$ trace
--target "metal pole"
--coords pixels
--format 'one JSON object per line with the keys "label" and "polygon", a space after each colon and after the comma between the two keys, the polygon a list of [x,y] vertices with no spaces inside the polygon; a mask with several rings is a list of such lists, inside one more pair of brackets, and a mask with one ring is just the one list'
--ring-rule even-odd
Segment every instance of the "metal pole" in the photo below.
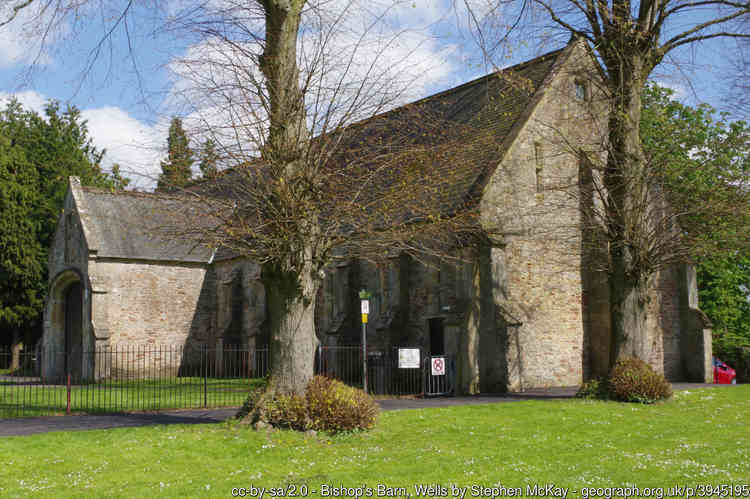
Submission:
{"label": "metal pole", "polygon": [[67,394],[66,415],[70,416],[71,412],[71,377],[70,372],[68,372],[67,377]]}
{"label": "metal pole", "polygon": [[362,341],[363,363],[363,390],[368,394],[367,377],[367,358],[366,335],[366,326],[368,321],[370,293],[363,289],[360,291],[359,295],[361,302],[362,326]]}
{"label": "metal pole", "polygon": [[366,335],[366,323],[362,322],[362,341],[363,363],[363,389],[366,393],[368,392],[367,373],[367,358]]}

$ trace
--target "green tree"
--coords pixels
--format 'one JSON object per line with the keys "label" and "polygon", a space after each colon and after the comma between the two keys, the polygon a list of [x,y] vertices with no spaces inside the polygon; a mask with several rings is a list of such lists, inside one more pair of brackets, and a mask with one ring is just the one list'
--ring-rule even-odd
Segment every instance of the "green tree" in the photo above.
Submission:
{"label": "green tree", "polygon": [[39,202],[38,181],[38,172],[28,161],[23,150],[12,146],[10,141],[4,134],[0,134],[0,222],[0,330],[10,331],[12,351],[11,369],[19,368],[19,361],[22,329],[37,319],[42,306],[44,268],[42,259],[44,251],[37,236],[39,224],[33,215]]}
{"label": "green tree", "polygon": [[699,294],[701,307],[712,321],[713,329],[713,347],[714,355],[733,363],[735,368],[746,378],[748,366],[744,362],[746,348],[750,350],[750,253],[746,253],[724,258],[708,258],[700,262],[698,269]]}
{"label": "green tree", "polygon": [[12,99],[0,114],[3,130],[15,148],[23,150],[29,162],[36,168],[39,178],[37,189],[40,194],[40,199],[35,211],[34,217],[40,224],[40,242],[47,248],[56,227],[58,217],[67,189],[69,176],[79,176],[83,185],[111,188],[115,186],[114,180],[102,171],[101,164],[105,151],[97,149],[89,136],[86,122],[81,118],[80,111],[73,107],[68,107],[62,112],[58,102],[52,100],[45,105],[44,116],[32,111],[24,110],[19,102]]}
{"label": "green tree", "polygon": [[711,107],[704,105],[694,108],[683,105],[672,99],[672,91],[650,84],[645,90],[641,126],[641,138],[648,164],[659,165],[659,181],[670,194],[669,199],[680,222],[680,241],[674,245],[684,244],[685,255],[697,262],[700,305],[713,323],[713,345],[715,353],[725,359],[741,360],[742,349],[750,346],[750,252],[741,246],[750,231],[750,127],[742,121],[728,121],[726,114],[717,115]]}
{"label": "green tree", "polygon": [[119,168],[115,169],[113,177],[104,173],[100,165],[105,152],[96,148],[88,134],[86,123],[76,108],[70,106],[62,112],[58,103],[51,100],[45,107],[43,115],[24,109],[18,101],[12,99],[0,113],[0,262],[0,342],[6,343],[9,338],[17,360],[20,342],[32,343],[38,334],[46,284],[47,255],[67,189],[69,176],[79,176],[84,185],[113,189],[123,188],[129,182],[119,174]]}
{"label": "green tree", "polygon": [[167,192],[174,191],[188,184],[192,178],[192,173],[193,153],[189,146],[189,142],[180,118],[174,117],[171,122],[167,141],[168,149],[168,156],[167,160],[161,162],[161,166],[162,172],[159,177],[156,190],[160,192]]}
{"label": "green tree", "polygon": [[706,258],[724,258],[739,254],[747,249],[747,234],[750,228],[750,128],[744,121],[729,121],[726,112],[716,116],[715,110],[706,104],[694,108],[683,105],[671,98],[672,90],[650,85],[644,89],[641,134],[645,161],[652,175],[651,180],[660,186],[670,207],[664,221],[680,227],[664,250],[667,261],[699,261]]}
{"label": "green tree", "polygon": [[202,174],[203,178],[210,179],[215,178],[218,172],[218,154],[215,143],[212,139],[207,139],[203,144],[200,155],[200,160],[199,167]]}
{"label": "green tree", "polygon": [[110,183],[109,187],[115,190],[123,190],[130,184],[130,179],[123,176],[120,170],[121,166],[117,163],[114,163],[111,169],[110,176],[111,185]]}

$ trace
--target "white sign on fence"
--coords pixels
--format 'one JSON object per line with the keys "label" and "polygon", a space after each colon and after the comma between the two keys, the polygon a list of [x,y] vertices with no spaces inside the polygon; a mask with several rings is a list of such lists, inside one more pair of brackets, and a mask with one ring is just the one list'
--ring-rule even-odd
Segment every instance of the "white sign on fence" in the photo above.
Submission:
{"label": "white sign on fence", "polygon": [[399,348],[398,368],[420,368],[420,349],[404,348]]}
{"label": "white sign on fence", "polygon": [[438,376],[445,375],[445,357],[431,357],[431,372],[432,376]]}

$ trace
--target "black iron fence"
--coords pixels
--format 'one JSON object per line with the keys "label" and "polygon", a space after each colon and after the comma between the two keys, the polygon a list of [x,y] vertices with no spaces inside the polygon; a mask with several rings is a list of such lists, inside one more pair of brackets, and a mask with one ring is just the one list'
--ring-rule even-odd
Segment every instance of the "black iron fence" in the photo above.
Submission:
{"label": "black iron fence", "polygon": [[261,383],[268,370],[268,351],[264,349],[251,349],[228,346],[220,349],[194,348],[178,346],[128,346],[103,347],[92,352],[79,352],[75,354],[46,350],[25,351],[18,355],[14,367],[12,352],[0,349],[0,418],[80,412],[86,413],[148,411],[183,408],[234,407],[243,404],[249,390]]}
{"label": "black iron fence", "polygon": [[[368,350],[367,375],[368,392],[375,395],[420,395],[424,393],[424,373],[420,366],[405,368],[399,366],[399,348],[394,348],[387,350]],[[319,346],[316,358],[315,373],[324,375],[341,380],[351,386],[362,387],[364,370],[363,365],[363,354],[361,346]]]}
{"label": "black iron fence", "polygon": [[[74,354],[45,350],[22,351],[14,361],[11,350],[0,349],[0,418],[58,414],[145,411],[185,408],[236,407],[243,403],[249,390],[260,385],[269,372],[270,358],[268,349],[231,346],[218,348],[140,345],[120,345]],[[452,393],[454,372],[452,360],[446,356],[445,365],[449,368],[443,375],[433,376],[429,357],[422,357],[420,349],[409,349],[418,357],[405,367],[403,361],[399,365],[399,348],[368,351],[367,376],[368,392],[377,395],[432,395]],[[320,346],[316,352],[315,373],[337,378],[352,386],[363,387],[363,356],[361,346]]]}

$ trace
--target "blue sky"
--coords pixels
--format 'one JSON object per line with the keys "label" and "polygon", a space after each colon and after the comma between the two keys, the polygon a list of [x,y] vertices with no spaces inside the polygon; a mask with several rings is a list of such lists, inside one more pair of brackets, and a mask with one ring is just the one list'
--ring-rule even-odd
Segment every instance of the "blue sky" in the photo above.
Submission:
{"label": "blue sky", "polygon": [[[136,11],[128,28],[130,39],[126,38],[122,29],[116,31],[90,67],[91,55],[103,33],[102,27],[116,13],[81,9],[79,24],[67,18],[48,33],[46,50],[39,52],[39,33],[33,33],[39,23],[29,24],[33,11],[21,15],[10,25],[0,28],[0,99],[14,94],[27,106],[40,111],[46,99],[56,99],[81,108],[97,147],[106,148],[109,162],[116,161],[133,180],[135,187],[149,189],[159,171],[159,161],[165,154],[167,127],[172,114],[200,117],[196,123],[229,118],[204,103],[212,101],[211,96],[192,94],[188,87],[198,81],[186,75],[204,72],[195,62],[211,55],[211,51],[198,43],[194,34],[173,27],[165,31],[163,21],[180,12],[188,0],[172,0],[165,3],[162,12]],[[452,0],[415,0],[401,3],[387,10],[370,42],[359,48],[354,61],[361,62],[377,57],[382,71],[399,71],[407,91],[399,99],[404,102],[448,88],[490,71],[492,67],[484,62],[468,29],[466,13],[456,9]],[[707,102],[719,108],[730,108],[725,101],[729,60],[725,55],[735,42],[714,42],[676,53],[668,62],[678,61],[680,65],[664,64],[655,71],[653,78],[677,91],[677,96],[688,103]],[[348,47],[390,0],[370,0],[347,12],[342,26],[348,33],[336,47]],[[560,47],[565,37],[543,43],[538,41],[516,42],[499,59],[499,65],[508,65]],[[349,0],[323,0],[334,12]],[[487,0],[473,0],[479,12],[486,12]],[[186,71],[180,61],[190,60],[190,71]]]}

